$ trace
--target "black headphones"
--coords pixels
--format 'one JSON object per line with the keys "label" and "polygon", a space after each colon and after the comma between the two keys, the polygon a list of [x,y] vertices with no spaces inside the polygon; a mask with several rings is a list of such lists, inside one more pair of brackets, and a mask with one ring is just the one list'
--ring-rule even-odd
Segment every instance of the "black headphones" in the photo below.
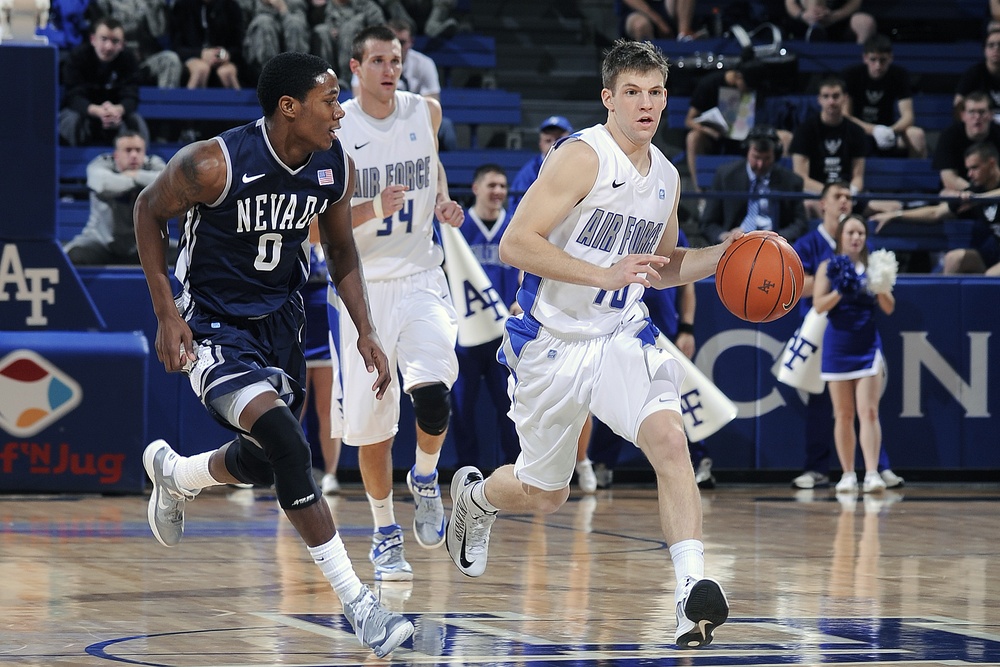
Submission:
{"label": "black headphones", "polygon": [[767,124],[755,124],[742,143],[742,148],[744,152],[748,151],[751,145],[758,142],[769,142],[773,148],[775,161],[780,160],[783,154],[783,146],[775,128]]}

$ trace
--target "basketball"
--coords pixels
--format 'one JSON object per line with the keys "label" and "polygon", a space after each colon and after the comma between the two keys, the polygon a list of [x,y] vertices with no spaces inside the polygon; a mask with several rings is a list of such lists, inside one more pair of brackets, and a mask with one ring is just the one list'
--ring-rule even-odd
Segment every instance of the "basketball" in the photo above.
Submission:
{"label": "basketball", "polygon": [[786,240],[772,232],[755,231],[746,234],[727,248],[717,267],[716,274],[716,288],[721,301],[731,313],[746,321],[760,323],[776,320],[795,308],[801,295],[804,279],[802,263],[796,252]]}

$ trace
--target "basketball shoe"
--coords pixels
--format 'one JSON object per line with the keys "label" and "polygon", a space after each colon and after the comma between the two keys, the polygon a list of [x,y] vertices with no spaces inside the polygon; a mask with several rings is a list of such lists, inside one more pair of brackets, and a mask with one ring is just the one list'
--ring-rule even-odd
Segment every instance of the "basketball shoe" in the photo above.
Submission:
{"label": "basketball shoe", "polygon": [[709,457],[705,457],[700,462],[695,472],[695,479],[697,486],[701,489],[714,489],[716,485],[716,480],[712,472],[712,461]]}
{"label": "basketball shoe", "polygon": [[792,480],[792,484],[793,488],[802,489],[811,489],[815,488],[828,487],[830,482],[829,477],[825,474],[814,471],[807,471]]}
{"label": "basketball shoe", "polygon": [[880,493],[886,490],[887,486],[885,482],[878,472],[873,471],[867,472],[863,481],[862,489],[863,493]]}
{"label": "basketball shoe", "polygon": [[835,493],[855,493],[858,489],[858,483],[856,473],[852,471],[853,472],[844,472],[835,487]]}
{"label": "basketball shoe", "polygon": [[449,555],[463,574],[472,577],[477,577],[483,574],[487,564],[490,530],[496,518],[496,512],[488,512],[475,503],[472,497],[472,489],[475,484],[483,482],[482,472],[472,466],[465,466],[455,473],[451,486],[451,496],[453,508],[451,519],[448,524],[446,538]]}
{"label": "basketball shoe", "polygon": [[329,495],[338,494],[341,489],[338,479],[334,474],[326,473],[321,479],[321,490],[324,495]]}
{"label": "basketball shoe", "polygon": [[165,440],[160,439],[149,444],[145,449],[143,455],[143,464],[153,486],[147,509],[147,519],[154,536],[163,546],[172,547],[180,542],[184,529],[184,506],[187,501],[193,500],[197,492],[192,493],[179,487],[173,477],[174,468],[179,457]]}
{"label": "basketball shoe", "polygon": [[391,526],[381,527],[374,532],[372,538],[372,549],[370,553],[370,559],[374,566],[375,571],[374,575],[375,581],[411,581],[413,577],[412,569],[409,563],[405,560],[402,529],[397,523]]}
{"label": "basketball shoe", "polygon": [[905,480],[890,469],[886,468],[879,473],[885,483],[887,488],[891,489],[894,488],[898,488],[904,486]]}
{"label": "basketball shoe", "polygon": [[720,585],[713,579],[705,578],[697,580],[689,577],[683,583],[678,585],[676,609],[677,627],[675,634],[675,643],[682,648],[694,648],[706,646],[713,640],[714,629],[726,621],[729,613],[729,605],[725,594]]}
{"label": "basketball shoe", "polygon": [[354,630],[360,642],[371,648],[378,657],[384,657],[412,635],[414,630],[413,624],[402,615],[388,611],[381,606],[373,593],[366,585],[362,584],[362,590],[355,599],[344,605],[343,613]]}
{"label": "basketball shoe", "polygon": [[419,545],[430,550],[436,548],[444,544],[446,524],[440,489],[438,482],[438,473],[435,469],[433,474],[426,477],[421,477],[415,473],[415,468],[411,468],[407,475],[407,485],[415,501],[415,514],[413,524],[413,533]]}
{"label": "basketball shoe", "polygon": [[588,494],[596,493],[597,488],[597,479],[592,462],[588,457],[576,463],[577,482],[581,491]]}

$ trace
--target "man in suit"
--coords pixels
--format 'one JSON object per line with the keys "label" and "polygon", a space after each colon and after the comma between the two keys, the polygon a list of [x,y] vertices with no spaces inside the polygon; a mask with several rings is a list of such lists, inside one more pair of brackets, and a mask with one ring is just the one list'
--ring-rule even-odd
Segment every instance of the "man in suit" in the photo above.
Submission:
{"label": "man in suit", "polygon": [[791,242],[809,230],[802,199],[776,199],[765,196],[771,192],[803,192],[803,179],[777,162],[781,158],[782,146],[775,130],[770,126],[756,125],[745,140],[746,159],[725,164],[718,168],[713,179],[711,190],[718,192],[745,192],[747,197],[709,198],[700,222],[701,233],[710,244],[721,242],[737,230],[745,232],[761,229],[776,231]]}

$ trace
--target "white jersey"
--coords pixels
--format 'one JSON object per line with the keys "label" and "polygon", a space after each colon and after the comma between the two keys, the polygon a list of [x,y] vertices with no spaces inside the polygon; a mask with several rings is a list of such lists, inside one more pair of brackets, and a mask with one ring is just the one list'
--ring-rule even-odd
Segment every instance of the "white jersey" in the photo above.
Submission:
{"label": "white jersey", "polygon": [[[662,237],[679,187],[679,176],[676,169],[655,146],[650,146],[650,169],[645,176],[640,174],[603,124],[580,131],[561,143],[576,140],[584,141],[596,151],[599,159],[599,171],[593,188],[552,231],[547,240],[572,256],[602,267],[609,267],[628,254],[654,253]],[[642,296],[644,288],[637,283],[612,293],[593,287],[572,284],[525,274],[517,299],[524,311],[553,333],[574,336],[596,337],[612,333],[628,318]]]}
{"label": "white jersey", "polygon": [[352,207],[371,200],[386,186],[399,183],[407,186],[405,206],[402,210],[384,219],[371,219],[354,228],[354,232],[367,280],[387,280],[409,276],[442,265],[443,255],[440,244],[434,239],[433,218],[437,192],[438,162],[434,132],[426,100],[418,95],[397,91],[395,95],[395,111],[386,119],[376,119],[365,113],[355,98],[342,105],[346,114],[337,135],[355,162],[356,187],[351,202]]}

